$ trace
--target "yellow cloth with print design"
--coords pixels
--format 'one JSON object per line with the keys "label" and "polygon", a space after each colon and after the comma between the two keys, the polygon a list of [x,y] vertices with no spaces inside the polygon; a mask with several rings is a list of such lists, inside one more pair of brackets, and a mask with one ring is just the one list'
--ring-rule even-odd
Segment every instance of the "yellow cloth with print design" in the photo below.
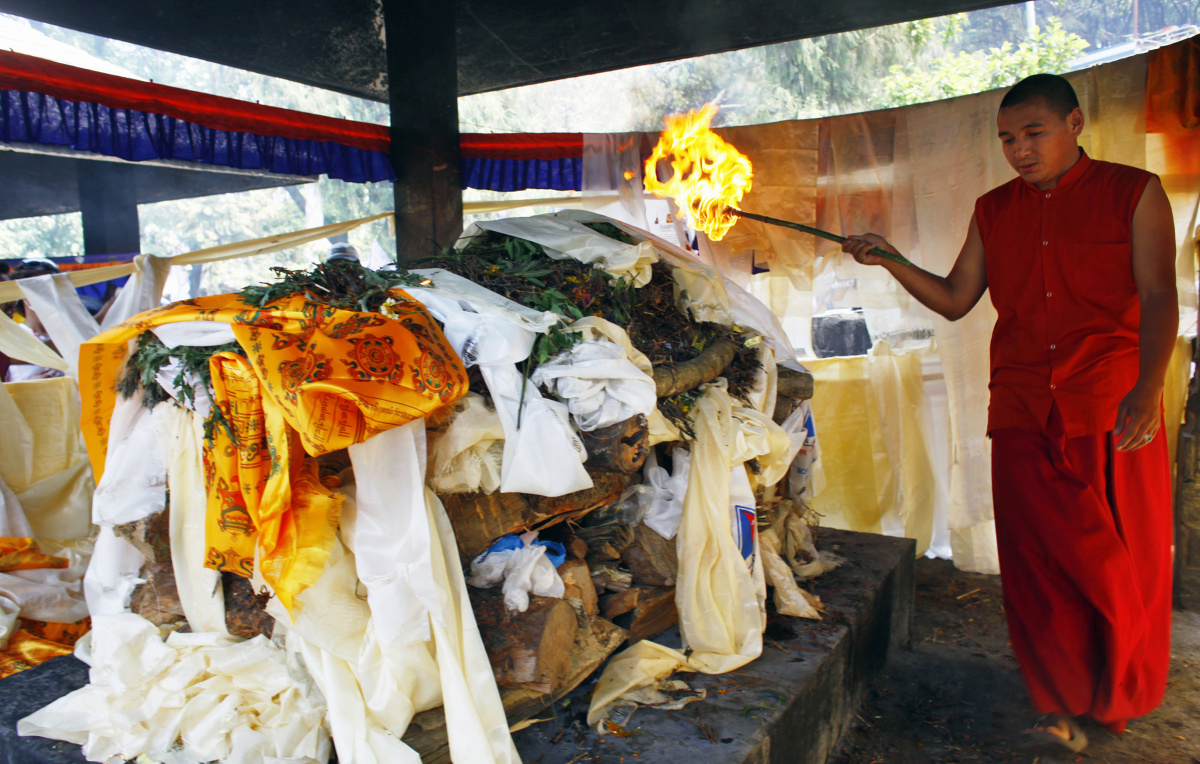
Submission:
{"label": "yellow cloth with print design", "polygon": [[[41,664],[55,657],[72,653],[75,639],[86,633],[89,627],[90,619],[73,624],[49,623],[22,618],[17,621],[21,625],[8,639],[7,647],[0,651],[0,679]],[[69,563],[65,558],[42,553],[36,540],[29,537],[0,537],[0,572],[39,569],[65,569]]]}
{"label": "yellow cloth with print design", "polygon": [[465,369],[424,307],[400,290],[392,290],[396,303],[388,315],[340,310],[292,295],[261,309],[245,305],[237,295],[221,295],[185,301],[143,313],[83,344],[80,366],[87,375],[82,396],[84,434],[97,480],[102,473],[116,383],[131,341],[154,326],[187,321],[228,322],[244,354],[219,352],[210,359],[215,409],[223,417],[212,420],[203,456],[208,504],[206,567],[250,577],[257,547],[261,572],[290,611],[298,594],[318,579],[334,540],[342,498],[319,483],[315,463],[304,458],[348,447],[378,433],[450,406],[469,389]]}

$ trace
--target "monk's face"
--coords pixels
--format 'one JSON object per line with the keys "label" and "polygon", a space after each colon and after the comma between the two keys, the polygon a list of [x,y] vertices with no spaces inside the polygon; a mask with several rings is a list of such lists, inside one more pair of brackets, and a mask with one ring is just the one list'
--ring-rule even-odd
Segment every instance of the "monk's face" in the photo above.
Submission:
{"label": "monk's face", "polygon": [[998,115],[998,132],[1007,161],[1024,180],[1045,190],[1054,188],[1059,180],[1079,159],[1078,139],[1083,127],[1083,114],[1078,107],[1064,118],[1049,107],[1044,99],[1039,97],[1014,106],[1001,109]]}

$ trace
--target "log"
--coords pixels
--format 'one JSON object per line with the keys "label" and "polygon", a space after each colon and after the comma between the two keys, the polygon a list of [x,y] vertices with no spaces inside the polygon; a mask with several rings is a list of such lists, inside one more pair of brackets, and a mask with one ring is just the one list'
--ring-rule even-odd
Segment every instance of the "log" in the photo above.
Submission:
{"label": "log", "polygon": [[125,539],[138,549],[148,561],[158,563],[170,562],[169,510],[165,509],[137,521],[112,527],[115,535]]}
{"label": "log", "polygon": [[617,500],[633,478],[624,473],[594,472],[591,476],[595,485],[591,488],[557,497],[550,497],[498,492],[489,495],[480,493],[450,494],[441,497],[455,532],[461,558],[465,564],[486,550],[494,540],[506,534],[550,526],[567,519],[572,519]]}
{"label": "log", "polygon": [[226,629],[231,635],[248,639],[260,635],[272,637],[275,620],[264,608],[265,599],[254,594],[252,581],[235,574],[226,572],[221,575],[224,593]]}
{"label": "log", "polygon": [[600,597],[600,606],[603,617],[609,620],[613,620],[624,614],[631,612],[637,607],[639,598],[643,590],[642,587],[631,587],[625,590],[606,594]]}
{"label": "log", "polygon": [[635,642],[655,635],[678,622],[678,612],[675,602],[675,586],[663,587],[633,586],[627,590],[606,595],[600,598],[601,613],[605,618],[627,625],[630,631],[630,641]]}
{"label": "log", "polygon": [[588,469],[608,472],[633,473],[641,469],[649,452],[648,437],[648,424],[645,416],[638,415],[610,427],[579,433],[588,455],[587,464]]}
{"label": "log", "polygon": [[179,597],[172,564],[169,559],[163,562],[146,562],[138,576],[146,581],[134,589],[131,598],[131,610],[157,626],[168,626],[173,627],[186,626],[187,622]]}
{"label": "log", "polygon": [[[545,694],[522,688],[501,688],[501,698],[509,724],[513,725],[531,718],[567,695],[591,675],[626,640],[627,631],[603,619],[597,617],[580,627],[570,653],[571,659],[569,674],[555,693]],[[418,753],[423,764],[451,764],[443,709],[439,707],[416,714],[402,740]]]}
{"label": "log", "polygon": [[675,600],[676,589],[673,585],[669,587],[654,587],[644,590],[639,597],[630,626],[629,639],[631,643],[654,636],[679,622],[679,616]]}
{"label": "log", "polygon": [[812,374],[806,371],[801,371],[779,366],[778,370],[777,394],[795,400],[808,400],[812,398],[814,393],[814,379]]}
{"label": "log", "polygon": [[588,544],[588,560],[595,563],[614,562],[620,559],[623,552],[635,542],[636,532],[634,528],[623,522],[613,520],[604,524],[589,526],[579,526],[574,528],[574,532]]}
{"label": "log", "polygon": [[692,360],[669,366],[659,366],[654,369],[653,376],[656,386],[657,397],[662,398],[692,389],[721,375],[733,360],[738,347],[736,342],[727,338],[721,338],[713,343]]}
{"label": "log", "polygon": [[655,586],[675,586],[678,567],[676,546],[674,540],[668,540],[643,523],[636,525],[634,542],[621,553],[621,562],[632,572],[634,583]]}
{"label": "log", "polygon": [[476,618],[498,685],[502,687],[520,687],[547,694],[553,693],[560,687],[570,668],[570,652],[576,636],[578,625],[574,609],[563,599],[531,596],[528,609],[523,613],[507,611],[500,591],[470,588],[469,592]]}
{"label": "log", "polygon": [[558,567],[558,572],[564,583],[565,589],[564,598],[571,602],[579,600],[579,608],[585,616],[590,617],[598,615],[598,598],[588,565],[583,559],[569,559]]}

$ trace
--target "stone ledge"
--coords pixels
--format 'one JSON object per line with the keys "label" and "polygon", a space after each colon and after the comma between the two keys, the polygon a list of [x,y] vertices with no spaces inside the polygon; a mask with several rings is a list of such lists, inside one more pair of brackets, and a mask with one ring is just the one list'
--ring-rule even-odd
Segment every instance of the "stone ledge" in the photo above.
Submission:
{"label": "stone ledge", "polygon": [[[585,683],[571,696],[569,706],[554,705],[555,718],[514,735],[524,761],[557,764],[575,761],[629,762],[674,764],[689,759],[707,764],[823,764],[861,703],[866,686],[882,669],[892,649],[908,642],[913,609],[915,541],[829,529],[817,530],[818,547],[844,556],[849,563],[809,583],[831,612],[822,623],[772,615],[762,657],[736,672],[721,676],[683,675],[692,685],[709,689],[709,698],[671,713],[641,708],[631,720],[631,727],[641,729],[629,738],[601,737],[576,724],[585,713],[594,680]],[[41,738],[16,737],[15,721],[86,683],[88,666],[68,655],[0,681],[0,764],[75,764],[84,760],[77,745]],[[590,749],[593,758],[576,759]],[[670,630],[661,639],[670,641]]]}
{"label": "stone ledge", "polygon": [[[673,764],[686,760],[715,764],[822,764],[836,745],[862,701],[867,686],[881,671],[891,651],[909,640],[913,609],[915,541],[832,529],[818,529],[817,547],[845,556],[849,563],[808,584],[831,611],[822,623],[771,615],[761,658],[726,676],[679,675],[693,686],[708,689],[708,698],[671,713],[639,708],[630,721],[631,737],[600,736],[581,727],[594,681],[587,683],[574,693],[570,707],[555,707],[556,719],[539,724],[514,735],[523,761],[556,764],[579,761]],[[669,645],[673,632],[665,632],[659,640]]]}

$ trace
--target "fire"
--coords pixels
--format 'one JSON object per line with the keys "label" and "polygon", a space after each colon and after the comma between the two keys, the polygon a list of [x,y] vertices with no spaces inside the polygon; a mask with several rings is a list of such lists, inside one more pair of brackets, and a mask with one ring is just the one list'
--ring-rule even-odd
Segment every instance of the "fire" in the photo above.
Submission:
{"label": "fire", "polygon": [[[672,115],[665,118],[666,127],[645,166],[644,183],[646,190],[660,197],[672,197],[693,227],[704,232],[713,240],[720,240],[739,219],[726,208],[736,206],[751,188],[752,166],[748,158],[710,130],[709,125],[719,109],[715,104],[706,104],[701,110],[682,115]],[[660,181],[657,173],[659,161],[668,159],[674,174],[665,182]]]}

